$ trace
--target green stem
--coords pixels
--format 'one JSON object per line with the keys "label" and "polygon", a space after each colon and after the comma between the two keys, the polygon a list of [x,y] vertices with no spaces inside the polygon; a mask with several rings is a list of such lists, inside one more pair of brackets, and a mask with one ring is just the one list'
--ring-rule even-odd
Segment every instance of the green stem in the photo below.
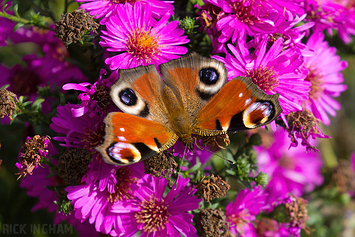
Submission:
{"label": "green stem", "polygon": [[18,23],[21,23],[25,25],[29,25],[36,26],[43,29],[48,30],[54,31],[55,30],[47,26],[36,23],[33,21],[29,20],[19,17],[12,15],[10,15],[4,12],[0,12],[0,17],[3,17]]}

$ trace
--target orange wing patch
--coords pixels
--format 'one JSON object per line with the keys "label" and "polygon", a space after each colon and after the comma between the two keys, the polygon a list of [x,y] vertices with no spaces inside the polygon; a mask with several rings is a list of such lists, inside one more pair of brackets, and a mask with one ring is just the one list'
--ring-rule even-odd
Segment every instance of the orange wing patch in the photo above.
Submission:
{"label": "orange wing patch", "polygon": [[244,130],[257,127],[268,123],[277,117],[282,111],[278,101],[278,95],[268,95],[263,92],[254,85],[249,78],[238,77],[225,85],[206,105],[201,111],[193,125],[194,129],[194,133],[201,135],[208,136],[229,132]]}
{"label": "orange wing patch", "polygon": [[245,110],[250,104],[256,100],[256,98],[252,97],[252,93],[247,87],[244,82],[238,80],[234,80],[227,83],[206,105],[201,111],[195,122],[196,126],[194,127],[199,130],[212,130],[216,129],[216,119],[218,119],[223,130],[227,131],[231,117]]}
{"label": "orange wing patch", "polygon": [[106,127],[106,131],[105,142],[100,146],[96,148],[103,156],[106,162],[113,164],[126,165],[140,161],[172,146],[178,138],[176,134],[160,123],[149,120],[125,113],[113,112],[108,115],[105,119]]}

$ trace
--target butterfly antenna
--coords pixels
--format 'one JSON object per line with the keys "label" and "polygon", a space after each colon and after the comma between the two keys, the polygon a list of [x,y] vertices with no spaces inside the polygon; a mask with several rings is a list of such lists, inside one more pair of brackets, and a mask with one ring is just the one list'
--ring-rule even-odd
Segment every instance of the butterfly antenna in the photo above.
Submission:
{"label": "butterfly antenna", "polygon": [[178,189],[177,188],[178,181],[179,175],[181,171],[181,167],[184,161],[186,152],[187,146],[185,145],[183,156],[180,163],[178,172],[177,176],[177,180],[176,181],[174,190]]}
{"label": "butterfly antenna", "polygon": [[224,157],[220,155],[215,153],[208,149],[204,147],[200,147],[201,151],[202,149],[207,151],[214,155],[215,155],[230,163],[231,164],[235,165],[234,164],[236,163],[232,161],[227,159],[227,158]]}
{"label": "butterfly antenna", "polygon": [[[198,145],[197,140],[195,137],[195,143],[196,147],[200,149],[201,150],[205,150],[217,156],[230,163],[234,165],[236,163],[232,161],[227,159],[222,156],[221,156],[218,154],[214,154],[215,153],[205,147],[201,146]],[[218,147],[222,149],[226,149],[226,148],[222,146],[217,143]]]}

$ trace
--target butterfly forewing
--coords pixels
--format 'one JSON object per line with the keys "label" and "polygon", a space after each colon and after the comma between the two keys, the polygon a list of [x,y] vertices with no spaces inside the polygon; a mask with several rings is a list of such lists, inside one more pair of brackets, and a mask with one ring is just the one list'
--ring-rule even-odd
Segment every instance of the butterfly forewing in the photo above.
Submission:
{"label": "butterfly forewing", "polygon": [[208,101],[225,85],[227,78],[227,71],[222,63],[216,60],[199,56],[197,53],[192,53],[188,55],[161,65],[159,68],[165,84],[172,90],[176,97],[193,121]]}
{"label": "butterfly forewing", "polygon": [[154,65],[150,65],[145,67],[139,67],[131,69],[119,70],[120,78],[111,88],[111,97],[114,102],[123,112],[135,115],[144,118],[166,124],[168,123],[167,112],[161,95],[164,85],[161,78]]}

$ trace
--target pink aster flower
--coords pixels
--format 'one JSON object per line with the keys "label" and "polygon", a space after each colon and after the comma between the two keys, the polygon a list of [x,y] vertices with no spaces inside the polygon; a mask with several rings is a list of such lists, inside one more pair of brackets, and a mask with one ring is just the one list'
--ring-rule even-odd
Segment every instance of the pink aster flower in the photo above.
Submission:
{"label": "pink aster flower", "polygon": [[311,90],[309,93],[309,99],[304,101],[304,106],[313,113],[315,117],[321,121],[326,125],[330,125],[330,120],[327,114],[328,113],[332,116],[336,116],[335,110],[339,110],[341,106],[338,102],[333,99],[333,97],[338,97],[340,93],[346,90],[347,86],[343,84],[344,79],[342,74],[340,71],[344,70],[348,65],[346,61],[341,61],[339,56],[335,54],[337,50],[333,47],[329,47],[327,42],[324,39],[324,35],[320,32],[311,35],[307,42],[307,46],[315,52],[314,56],[309,57],[305,57],[305,66],[309,71],[306,80],[307,81],[311,82]]}
{"label": "pink aster flower", "polygon": [[103,138],[105,134],[104,128],[105,126],[103,121],[108,112],[113,111],[117,111],[117,107],[110,101],[109,91],[112,84],[117,80],[118,76],[117,71],[112,72],[105,80],[102,76],[106,74],[105,70],[102,70],[98,81],[92,84],[86,82],[82,83],[68,83],[63,86],[63,90],[76,90],[81,92],[78,97],[82,104],[67,104],[63,106],[59,106],[57,109],[58,112],[56,116],[52,118],[52,124],[49,125],[51,129],[58,133],[64,134],[64,136],[53,137],[53,139],[63,143],[62,146],[71,147],[91,149],[93,152],[95,147],[103,143]]}
{"label": "pink aster flower", "polygon": [[192,225],[192,214],[186,213],[198,208],[201,200],[192,195],[197,191],[188,186],[189,178],[183,179],[179,176],[178,181],[166,195],[163,195],[169,182],[164,179],[160,179],[146,174],[139,182],[134,193],[134,198],[123,202],[117,202],[112,207],[112,212],[119,214],[118,224],[120,223],[121,236],[133,236],[137,231],[141,231],[141,236],[145,236],[180,237],[181,235],[190,237],[197,236],[195,228]]}
{"label": "pink aster flower", "polygon": [[219,20],[225,16],[226,14],[218,5],[218,0],[203,0],[204,4],[201,7],[196,4],[195,7],[199,9],[200,11],[196,13],[199,15],[199,19],[203,28],[199,30],[205,30],[207,34],[211,38],[213,50],[212,53],[214,54],[218,53],[222,53],[224,48],[225,48],[225,44],[224,43],[220,43],[218,40],[221,34],[221,31],[217,30],[216,24],[218,20]]}
{"label": "pink aster flower", "polygon": [[[275,28],[275,32],[271,32],[267,34],[269,38],[269,43],[273,43],[276,39],[281,38],[283,39],[283,46],[286,50],[288,48],[292,48],[295,50],[299,50],[303,56],[312,55],[312,51],[301,41],[307,33],[310,28],[314,26],[315,22],[310,22],[303,24],[297,25],[305,19],[306,15],[306,14],[300,16],[296,16],[291,18],[287,20],[284,16],[280,15],[274,15]],[[262,40],[265,34],[256,34],[254,39],[248,42],[248,47],[256,47]]]}
{"label": "pink aster flower", "polygon": [[352,41],[351,36],[355,34],[355,6],[347,1],[335,1],[331,0],[327,1],[307,0],[304,3],[304,8],[307,14],[307,18],[306,20],[315,22],[315,26],[312,30],[315,32],[322,32],[326,29],[329,35],[333,35],[333,30],[337,30],[340,38],[347,44]]}
{"label": "pink aster flower", "polygon": [[[110,17],[115,14],[116,9],[121,5],[128,4],[134,5],[135,2],[139,0],[130,0],[131,1],[123,0],[75,0],[78,2],[85,2],[80,7],[86,10],[91,15],[95,18],[99,18],[103,17],[99,24],[105,24]],[[152,5],[152,16],[157,19],[168,13],[169,15],[173,15],[174,6],[173,5],[174,1],[147,0],[140,0],[142,4],[147,5]]]}
{"label": "pink aster flower", "polygon": [[287,132],[280,128],[273,134],[273,141],[270,145],[266,146],[255,147],[259,168],[259,170],[269,175],[270,179],[266,189],[268,194],[269,192],[268,203],[271,204],[280,198],[283,199],[289,192],[296,196],[300,196],[305,192],[310,192],[318,185],[322,184],[323,180],[321,173],[322,161],[319,153],[312,151],[306,152],[306,148],[302,146],[294,147],[290,148],[290,140]]}
{"label": "pink aster flower", "polygon": [[233,235],[248,236],[252,236],[255,231],[252,221],[254,221],[259,212],[264,210],[268,207],[266,203],[267,194],[263,190],[261,186],[252,188],[254,190],[245,189],[239,192],[234,202],[229,203],[226,208],[226,219],[230,224],[230,230]]}
{"label": "pink aster flower", "polygon": [[118,222],[118,214],[111,212],[112,205],[123,201],[132,197],[133,185],[141,176],[140,174],[144,172],[142,163],[135,164],[128,167],[120,167],[108,164],[101,159],[94,159],[89,166],[89,169],[86,175],[83,179],[83,184],[74,186],[70,186],[65,189],[68,193],[67,196],[75,208],[74,212],[75,218],[83,222],[83,221],[88,219],[90,223],[95,225],[96,231],[115,236],[121,233],[121,223]]}
{"label": "pink aster flower", "polygon": [[54,176],[46,178],[50,173],[48,165],[44,165],[40,168],[32,175],[24,177],[21,181],[20,187],[27,189],[27,195],[31,197],[38,197],[38,203],[30,210],[33,212],[39,209],[46,209],[50,212],[57,212],[58,207],[54,202],[59,200],[55,192],[47,188],[48,187],[56,186],[56,180]]}
{"label": "pink aster flower", "polygon": [[49,212],[55,212],[54,221],[53,219],[54,224],[58,224],[66,220],[69,224],[73,225],[77,232],[82,236],[87,236],[89,235],[95,237],[100,235],[95,230],[94,226],[90,224],[86,221],[82,222],[75,218],[73,214],[68,214],[68,215],[58,212],[58,194],[54,191],[48,188],[57,186],[57,183],[63,181],[57,176],[53,176],[49,169],[48,165],[44,165],[39,169],[33,175],[24,177],[21,181],[20,187],[25,188],[27,196],[38,198],[38,202],[31,210],[32,212],[36,211],[40,209],[45,209]]}
{"label": "pink aster flower", "polygon": [[[103,76],[107,74],[107,73],[103,68],[100,73],[99,80],[92,84],[87,82],[79,83],[68,83],[63,86],[63,90],[74,90],[83,92],[78,95],[78,99],[82,102],[78,108],[72,108],[73,117],[79,117],[89,112],[89,117],[94,117],[98,113],[107,113],[108,108],[105,107],[110,107],[110,104],[101,104],[99,101],[106,98],[102,98],[105,96],[108,98],[111,85],[115,83],[119,76],[117,70],[112,72],[106,79],[103,79]],[[114,109],[110,109],[111,111]]]}
{"label": "pink aster flower", "polygon": [[[43,51],[43,56],[39,56],[36,54],[29,54],[23,57],[23,61],[25,61],[27,65],[26,70],[32,71],[33,69],[37,75],[38,74],[37,78],[28,79],[29,76],[21,76],[22,81],[15,83],[26,87],[38,89],[35,87],[49,84],[51,85],[56,84],[57,86],[61,86],[66,83],[72,81],[81,82],[88,79],[75,64],[70,63],[65,59],[70,59],[70,56],[63,42],[54,36],[55,32],[48,30],[40,30],[33,27],[29,28],[22,27],[8,35],[13,44],[27,43],[28,42],[36,44],[37,48]],[[32,75],[32,72],[28,74]]]}
{"label": "pink aster flower", "polygon": [[352,152],[350,160],[351,162],[351,168],[352,168],[355,174],[355,151],[353,152]]}
{"label": "pink aster flower", "polygon": [[[26,66],[24,66],[17,64],[10,68],[0,64],[0,74],[2,77],[0,83],[0,87],[6,84],[10,85],[9,90],[20,96],[20,95],[27,96],[29,101],[34,101],[37,97],[38,87],[48,86],[52,87],[53,85],[60,86],[70,81],[75,81],[79,82],[87,79],[78,67],[64,60],[64,57],[68,58],[69,56],[65,48],[61,42],[57,45],[49,44],[43,47],[45,54],[42,58],[34,54],[25,55],[22,59],[26,64]],[[42,110],[45,114],[51,111],[51,103],[52,99],[49,95],[42,104]]]}
{"label": "pink aster flower", "polygon": [[103,143],[104,129],[104,121],[103,123],[104,116],[99,114],[94,114],[86,113],[79,117],[75,117],[76,112],[82,107],[80,105],[70,104],[65,104],[67,105],[57,107],[58,112],[56,116],[52,118],[52,122],[49,127],[56,132],[65,135],[52,138],[57,141],[62,142],[60,145],[67,147],[81,148],[85,148],[94,151],[95,147]]}
{"label": "pink aster flower", "polygon": [[310,88],[310,83],[304,80],[306,78],[307,72],[303,65],[303,58],[299,51],[290,48],[284,50],[283,45],[283,38],[278,38],[267,50],[268,37],[264,37],[253,53],[251,55],[246,43],[240,40],[235,47],[229,43],[228,47],[234,56],[226,52],[226,58],[215,56],[213,57],[225,64],[228,71],[228,78],[232,79],[238,76],[250,77],[257,86],[267,94],[274,94],[279,93],[279,100],[283,111],[281,115],[283,116],[293,111],[302,110],[301,101],[307,99]]}
{"label": "pink aster flower", "polygon": [[271,10],[264,4],[268,1],[261,1],[257,0],[255,1],[250,0],[246,1],[238,0],[225,0],[221,1],[218,1],[219,7],[228,15],[218,20],[217,25],[217,29],[222,32],[221,36],[218,39],[220,43],[226,43],[231,37],[233,43],[238,39],[244,39],[248,35],[252,36],[258,33],[269,33],[274,32],[274,24],[268,17],[268,13],[264,10]]}
{"label": "pink aster flower", "polygon": [[185,159],[192,164],[190,165],[193,166],[197,163],[197,157],[200,163],[201,161],[201,164],[205,164],[212,157],[213,153],[213,152],[209,150],[209,148],[204,149],[200,149],[203,147],[201,140],[198,140],[197,144],[198,145],[194,144],[193,152],[186,148],[186,146],[182,142],[178,140],[173,146],[170,150],[173,152],[173,156],[179,156],[180,158],[184,156],[184,160]]}
{"label": "pink aster flower", "polygon": [[277,232],[279,233],[274,236],[287,237],[285,236],[300,237],[301,235],[301,230],[307,228],[306,223],[309,218],[307,209],[308,201],[300,197],[296,197],[292,195],[289,195],[281,199],[273,204],[274,208],[275,207],[282,205],[288,218],[282,218],[290,222],[284,222],[278,223],[278,228]]}
{"label": "pink aster flower", "polygon": [[[50,45],[54,48],[56,44],[63,43],[58,38],[54,36],[55,34],[54,30],[46,30],[36,27],[30,27],[22,26],[24,27],[20,27],[10,34],[8,35],[9,39],[13,44],[26,43],[28,42],[37,44],[37,45],[42,47],[46,45]],[[54,25],[50,25],[51,28],[54,29]]]}
{"label": "pink aster flower", "polygon": [[105,40],[99,43],[103,46],[108,47],[107,51],[121,53],[117,55],[107,58],[104,62],[109,65],[111,70],[132,68],[137,66],[153,64],[158,65],[180,57],[179,55],[187,53],[187,48],[178,45],[184,44],[189,42],[186,36],[183,36],[184,31],[179,28],[179,21],[168,22],[170,15],[166,14],[157,22],[152,16],[152,9],[150,5],[137,2],[132,6],[131,4],[120,5],[116,8],[117,14],[111,17],[106,25],[107,31],[102,31],[103,35],[101,39]]}

